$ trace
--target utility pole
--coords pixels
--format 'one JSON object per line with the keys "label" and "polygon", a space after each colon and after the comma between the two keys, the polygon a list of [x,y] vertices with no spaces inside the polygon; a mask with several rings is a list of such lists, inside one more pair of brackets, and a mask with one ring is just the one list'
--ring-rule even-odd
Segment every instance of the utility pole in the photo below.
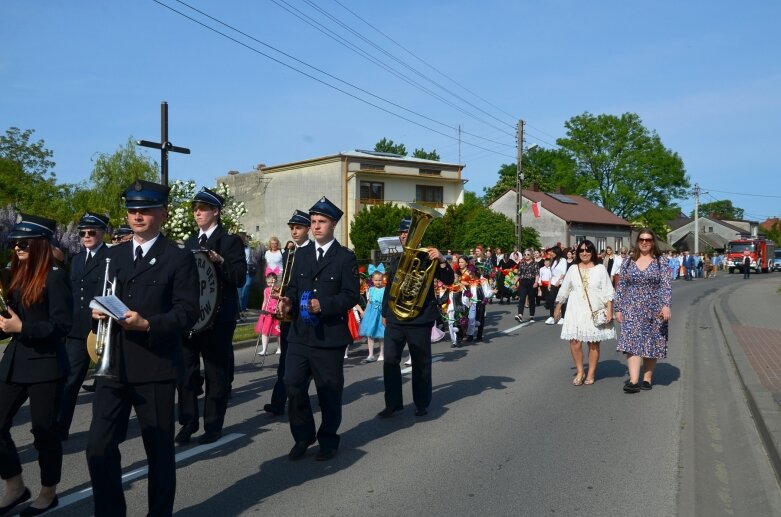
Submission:
{"label": "utility pole", "polygon": [[160,149],[161,153],[161,184],[168,186],[168,152],[175,152],[185,154],[190,154],[190,149],[172,145],[168,140],[168,105],[166,101],[161,102],[161,138],[159,143],[145,140],[136,141],[138,145],[151,148]]}
{"label": "utility pole", "polygon": [[697,255],[699,254],[699,212],[698,214],[699,206],[699,201],[700,189],[698,184],[696,183],[694,187],[694,220],[695,224],[694,239],[694,254]]}
{"label": "utility pole", "polygon": [[518,250],[522,252],[522,195],[524,177],[522,169],[523,137],[523,127],[525,123],[523,120],[519,120],[517,126],[517,208],[516,212],[517,242]]}

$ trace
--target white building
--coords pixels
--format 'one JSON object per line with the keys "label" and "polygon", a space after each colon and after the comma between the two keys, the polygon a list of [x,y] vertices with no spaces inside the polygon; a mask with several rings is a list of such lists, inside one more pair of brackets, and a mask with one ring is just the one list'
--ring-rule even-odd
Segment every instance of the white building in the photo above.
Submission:
{"label": "white building", "polygon": [[288,236],[287,222],[295,209],[308,210],[320,197],[325,196],[345,212],[336,229],[336,238],[344,245],[351,246],[349,238],[349,226],[356,213],[373,205],[388,202],[402,204],[416,202],[430,206],[442,212],[450,205],[463,203],[462,165],[400,156],[395,154],[356,150],[323,157],[272,166],[259,166],[258,170],[244,173],[233,172],[216,180],[228,184],[236,199],[245,203],[248,212],[241,221],[247,232],[254,239],[265,241],[272,235],[278,236],[284,245]]}

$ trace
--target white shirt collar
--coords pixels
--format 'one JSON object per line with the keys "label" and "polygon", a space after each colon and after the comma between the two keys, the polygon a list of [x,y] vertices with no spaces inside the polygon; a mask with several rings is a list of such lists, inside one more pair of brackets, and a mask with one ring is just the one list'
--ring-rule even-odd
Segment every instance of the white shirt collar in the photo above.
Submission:
{"label": "white shirt collar", "polygon": [[316,249],[318,249],[322,248],[323,250],[323,256],[325,256],[333,243],[335,242],[335,238],[330,241],[324,245],[322,245],[316,244]]}
{"label": "white shirt collar", "polygon": [[199,240],[202,235],[206,235],[207,239],[209,239],[217,227],[218,226],[216,223],[211,227],[205,231],[199,229]]}
{"label": "white shirt collar", "polygon": [[94,257],[100,249],[104,244],[103,242],[99,242],[93,249],[85,248],[86,250],[87,257]]}
{"label": "white shirt collar", "polygon": [[159,234],[153,238],[142,244],[138,243],[134,238],[133,240],[132,252],[133,254],[132,256],[135,261],[136,248],[140,246],[142,250],[144,256],[146,256],[149,251],[159,237],[161,235]]}
{"label": "white shirt collar", "polygon": [[296,244],[296,248],[299,248],[307,246],[311,241],[308,239],[307,239],[301,244]]}

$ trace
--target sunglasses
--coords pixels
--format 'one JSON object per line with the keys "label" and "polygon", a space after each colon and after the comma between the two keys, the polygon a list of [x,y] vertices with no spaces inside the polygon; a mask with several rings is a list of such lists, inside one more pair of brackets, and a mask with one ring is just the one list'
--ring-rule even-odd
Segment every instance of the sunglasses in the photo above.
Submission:
{"label": "sunglasses", "polygon": [[638,238],[637,242],[640,243],[653,243],[655,239],[651,238]]}
{"label": "sunglasses", "polygon": [[27,240],[19,240],[13,242],[13,247],[18,249],[22,251],[24,251],[28,249],[30,242]]}
{"label": "sunglasses", "polygon": [[87,237],[85,236],[93,237],[97,235],[97,231],[95,230],[82,230],[78,232],[79,237]]}
{"label": "sunglasses", "polygon": [[590,250],[586,249],[579,249],[578,252],[581,253],[586,253],[591,254],[592,252]]}

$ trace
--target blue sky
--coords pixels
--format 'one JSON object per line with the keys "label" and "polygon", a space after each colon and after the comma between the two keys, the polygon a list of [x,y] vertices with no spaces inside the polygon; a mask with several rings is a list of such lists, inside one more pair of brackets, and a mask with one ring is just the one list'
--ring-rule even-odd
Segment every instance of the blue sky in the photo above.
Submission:
{"label": "blue sky", "polygon": [[[638,113],[647,127],[658,132],[664,144],[681,155],[692,182],[703,186],[702,202],[731,198],[752,220],[781,215],[781,170],[776,156],[781,125],[781,2],[668,1],[648,2],[559,0],[390,2],[338,0],[344,5],[459,84],[455,84],[416,59],[332,0],[192,0],[187,3],[263,42],[444,125],[408,116],[455,138],[452,126],[498,143],[463,135],[491,152],[462,143],[461,154],[468,189],[478,192],[495,183],[501,163],[514,163],[514,124],[519,117],[527,121],[526,145],[549,147],[564,134],[563,123],[577,113]],[[444,161],[458,162],[458,143],[341,94],[218,35],[149,0],[131,2],[6,0],[0,3],[0,129],[29,128],[53,150],[58,180],[73,183],[88,179],[96,152],[112,152],[129,138],[159,140],[159,102],[169,101],[171,142],[192,149],[190,156],[171,155],[170,178],[191,179],[208,186],[229,170],[249,171],[258,163],[270,165],[370,147],[383,136],[405,144],[410,152],[416,147],[438,150]],[[302,22],[281,7],[296,8],[370,53],[381,54],[314,9],[312,3],[422,73],[425,78],[404,72],[475,118],[408,84]],[[159,0],[214,26],[218,25],[175,0]],[[248,45],[270,53],[262,44],[220,27]],[[467,105],[432,83],[439,83],[481,109]],[[680,203],[687,213],[694,203],[688,198]]]}

